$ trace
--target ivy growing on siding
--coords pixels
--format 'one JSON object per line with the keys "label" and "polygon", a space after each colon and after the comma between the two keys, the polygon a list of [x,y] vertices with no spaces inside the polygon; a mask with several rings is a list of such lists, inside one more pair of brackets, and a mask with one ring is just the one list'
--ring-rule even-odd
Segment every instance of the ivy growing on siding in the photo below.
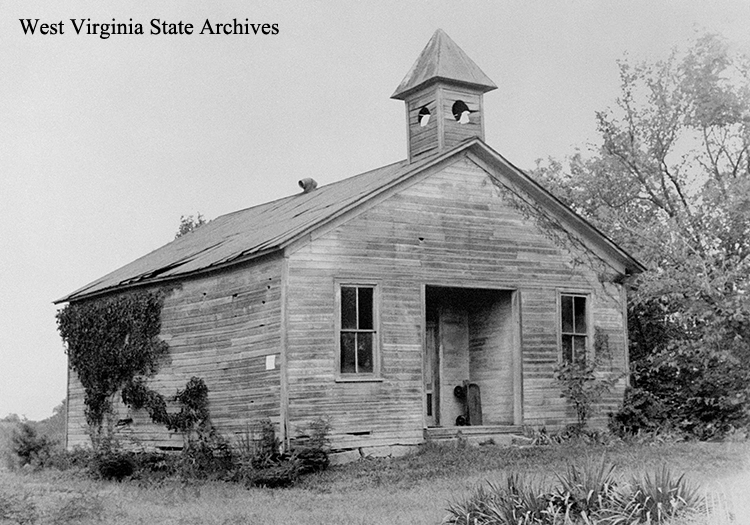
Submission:
{"label": "ivy growing on siding", "polygon": [[158,370],[160,361],[168,355],[169,346],[158,338],[161,327],[161,311],[164,297],[162,292],[138,291],[115,296],[71,303],[57,312],[58,329],[67,347],[70,369],[75,372],[85,390],[85,415],[94,439],[101,437],[104,418],[112,409],[112,400],[118,391],[133,381],[153,376]]}
{"label": "ivy growing on siding", "polygon": [[[605,394],[609,393],[616,383],[624,374],[611,369],[612,356],[609,344],[609,336],[604,330],[597,326],[594,335],[594,351],[592,359],[587,359],[585,355],[573,361],[559,363],[555,369],[555,377],[561,384],[562,388],[561,397],[566,398],[573,406],[576,412],[578,428],[582,430],[595,410],[595,406]],[[608,375],[604,377],[597,377],[596,372],[604,372],[604,366],[608,361],[610,370]]]}
{"label": "ivy growing on siding", "polygon": [[165,425],[169,430],[183,433],[189,443],[193,430],[207,430],[210,426],[210,415],[208,405],[208,389],[203,380],[194,376],[187,383],[183,390],[179,390],[171,399],[180,406],[179,412],[173,413],[167,412],[167,403],[165,397],[146,386],[144,377],[136,377],[122,388],[122,401],[135,410],[145,409],[154,423]]}
{"label": "ivy growing on siding", "polygon": [[622,276],[617,273],[610,263],[598,255],[592,250],[558,218],[543,206],[519,189],[510,189],[495,179],[491,178],[499,196],[507,205],[522,215],[525,220],[533,223],[539,232],[565,253],[569,253],[573,266],[582,266],[596,273],[600,286],[601,292],[614,301],[620,303],[619,293],[611,293],[606,284],[611,283],[621,284]]}

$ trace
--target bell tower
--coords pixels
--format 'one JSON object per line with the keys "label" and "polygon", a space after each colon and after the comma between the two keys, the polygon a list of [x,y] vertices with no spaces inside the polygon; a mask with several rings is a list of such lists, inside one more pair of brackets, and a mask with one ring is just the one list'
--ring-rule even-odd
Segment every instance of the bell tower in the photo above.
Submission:
{"label": "bell tower", "polygon": [[498,88],[465,53],[450,38],[443,30],[438,28],[391,98],[405,101],[406,110],[409,162],[437,153],[446,151],[468,138],[477,137],[484,140],[483,94]]}

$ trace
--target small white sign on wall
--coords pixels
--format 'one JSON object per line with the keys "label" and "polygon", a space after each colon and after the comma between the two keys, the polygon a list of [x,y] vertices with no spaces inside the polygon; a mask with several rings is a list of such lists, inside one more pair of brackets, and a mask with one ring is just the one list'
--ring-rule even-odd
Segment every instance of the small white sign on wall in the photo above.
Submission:
{"label": "small white sign on wall", "polygon": [[271,370],[275,369],[275,367],[276,355],[269,355],[267,356],[266,357],[266,370]]}

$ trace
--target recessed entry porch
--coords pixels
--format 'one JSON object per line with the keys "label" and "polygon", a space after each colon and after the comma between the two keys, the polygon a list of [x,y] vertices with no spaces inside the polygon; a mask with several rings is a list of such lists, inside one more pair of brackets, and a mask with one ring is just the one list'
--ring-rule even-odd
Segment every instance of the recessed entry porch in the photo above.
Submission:
{"label": "recessed entry porch", "polygon": [[435,286],[425,286],[425,326],[423,359],[425,436],[430,437],[450,437],[450,429],[473,433],[480,432],[479,426],[489,433],[505,433],[522,424],[520,317],[518,292],[513,290]]}

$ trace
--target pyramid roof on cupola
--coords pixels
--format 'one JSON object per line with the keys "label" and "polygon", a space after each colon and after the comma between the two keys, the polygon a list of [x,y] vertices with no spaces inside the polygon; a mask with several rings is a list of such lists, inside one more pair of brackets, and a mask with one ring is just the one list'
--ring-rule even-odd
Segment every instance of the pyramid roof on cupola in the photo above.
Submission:
{"label": "pyramid roof on cupola", "polygon": [[483,93],[497,88],[496,84],[491,80],[487,76],[476,64],[442,29],[438,28],[394,93],[390,98],[403,100],[412,92],[426,85],[441,80],[471,87],[476,89]]}

